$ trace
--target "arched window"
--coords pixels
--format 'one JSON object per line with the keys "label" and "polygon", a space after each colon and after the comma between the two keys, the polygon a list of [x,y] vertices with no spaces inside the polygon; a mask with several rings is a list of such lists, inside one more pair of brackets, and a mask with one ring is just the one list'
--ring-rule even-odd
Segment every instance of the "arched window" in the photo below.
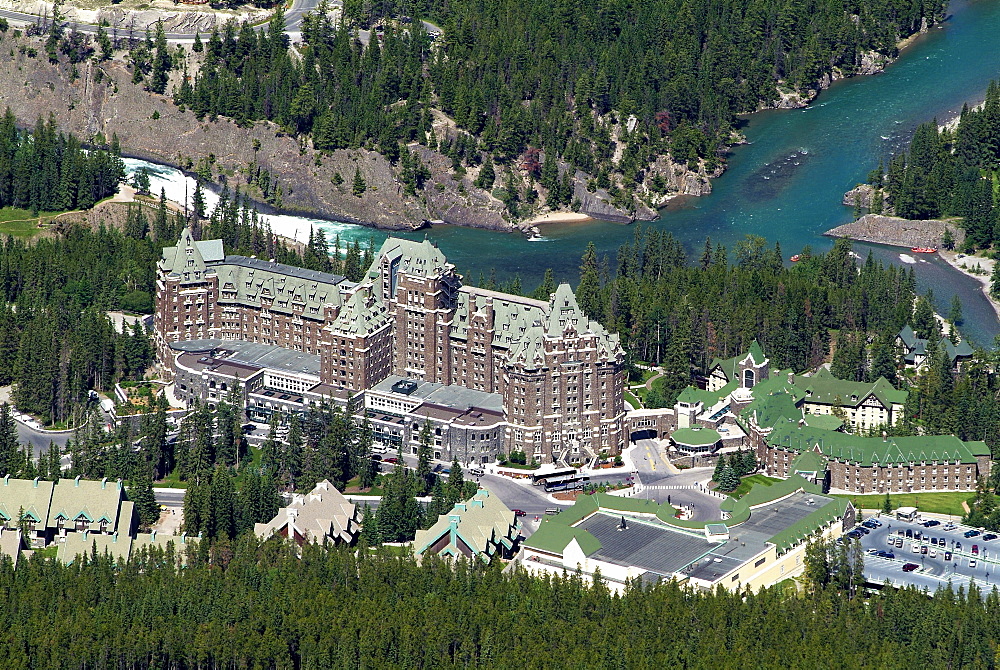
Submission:
{"label": "arched window", "polygon": [[744,371],[744,388],[753,388],[755,381],[755,374],[752,369],[748,369]]}

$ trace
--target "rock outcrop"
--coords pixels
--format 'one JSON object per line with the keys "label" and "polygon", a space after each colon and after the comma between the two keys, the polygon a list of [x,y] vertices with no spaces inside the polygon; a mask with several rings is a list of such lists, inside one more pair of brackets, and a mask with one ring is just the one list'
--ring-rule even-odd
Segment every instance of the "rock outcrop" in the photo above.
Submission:
{"label": "rock outcrop", "polygon": [[845,193],[842,199],[842,204],[846,206],[859,206],[865,209],[871,209],[872,205],[872,201],[875,191],[874,187],[868,184],[860,184]]}
{"label": "rock outcrop", "polygon": [[950,230],[956,246],[961,246],[966,233],[955,221],[933,220],[911,220],[894,217],[868,214],[851,223],[842,225],[825,232],[824,235],[832,237],[846,237],[854,240],[909,248],[918,247],[930,247],[941,248],[946,229]]}

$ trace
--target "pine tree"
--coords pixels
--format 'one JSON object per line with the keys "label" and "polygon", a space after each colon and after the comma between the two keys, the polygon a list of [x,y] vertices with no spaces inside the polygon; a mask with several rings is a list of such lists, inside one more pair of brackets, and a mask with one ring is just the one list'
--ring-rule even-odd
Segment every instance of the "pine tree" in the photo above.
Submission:
{"label": "pine tree", "polygon": [[355,197],[362,197],[367,189],[366,181],[362,176],[358,168],[356,168],[352,184],[352,192]]}
{"label": "pine tree", "polygon": [[713,472],[712,480],[721,485],[722,481],[722,474],[727,465],[725,454],[720,454],[718,458],[716,466]]}
{"label": "pine tree", "polygon": [[154,524],[159,519],[160,513],[160,508],[155,498],[152,485],[152,480],[148,477],[142,477],[133,483],[133,485],[128,489],[129,499],[134,502],[136,511],[141,525],[147,528]]}
{"label": "pine tree", "polygon": [[595,244],[590,241],[582,257],[580,281],[576,291],[577,302],[585,314],[592,319],[600,320],[603,314],[598,259]]}
{"label": "pine tree", "polygon": [[433,483],[434,476],[432,472],[430,463],[432,454],[431,447],[431,427],[429,421],[425,421],[419,436],[418,461],[415,472],[419,496],[423,496],[428,493]]}
{"label": "pine tree", "polygon": [[449,509],[456,503],[462,500],[464,495],[465,485],[463,473],[462,469],[456,457],[451,464],[447,483],[445,489]]}

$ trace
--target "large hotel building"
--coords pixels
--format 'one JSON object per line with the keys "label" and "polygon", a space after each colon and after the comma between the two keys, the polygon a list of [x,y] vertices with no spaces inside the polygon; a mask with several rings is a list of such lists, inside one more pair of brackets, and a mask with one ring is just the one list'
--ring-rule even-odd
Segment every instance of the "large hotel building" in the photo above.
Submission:
{"label": "large hotel building", "polygon": [[582,312],[569,285],[562,284],[547,302],[462,285],[462,278],[433,243],[387,238],[359,284],[338,276],[225,253],[221,240],[196,241],[186,229],[175,247],[165,248],[158,266],[154,329],[159,360],[175,377],[175,396],[213,403],[238,390],[249,419],[266,421],[274,411],[301,412],[325,400],[365,408],[378,442],[410,453],[425,422],[433,425],[435,457],[481,463],[493,460],[498,453],[519,450],[542,461],[582,462],[601,453],[618,454],[627,440],[623,391],[624,356],[618,338]]}

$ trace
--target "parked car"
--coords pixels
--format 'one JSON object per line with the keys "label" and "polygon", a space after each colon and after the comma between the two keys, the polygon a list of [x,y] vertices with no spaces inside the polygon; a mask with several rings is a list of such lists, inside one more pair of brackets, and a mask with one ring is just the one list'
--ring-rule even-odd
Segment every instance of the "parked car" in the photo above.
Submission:
{"label": "parked car", "polygon": [[371,454],[370,459],[377,462],[382,460],[381,456],[380,456],[376,454]]}
{"label": "parked car", "polygon": [[889,559],[894,559],[895,557],[894,552],[884,551],[880,551],[875,554],[879,557]]}
{"label": "parked car", "polygon": [[987,533],[982,536],[982,540],[985,541],[990,541],[995,539],[999,536],[993,533]]}
{"label": "parked car", "polygon": [[950,522],[948,522],[944,527],[943,529],[947,531],[949,530],[953,530],[957,527],[954,523]]}
{"label": "parked car", "polygon": [[974,529],[968,531],[964,533],[964,537],[966,538],[970,538],[975,537],[980,535],[980,531]]}
{"label": "parked car", "polygon": [[864,535],[866,535],[870,533],[871,532],[868,528],[861,526],[856,529]]}
{"label": "parked car", "polygon": [[951,551],[945,551],[944,554],[944,561],[948,561],[952,560],[953,555]]}
{"label": "parked car", "polygon": [[928,554],[929,558],[935,558],[937,557],[937,553],[936,549],[931,548]]}
{"label": "parked car", "polygon": [[973,544],[975,545],[972,545],[972,554],[974,555],[978,555],[979,553],[979,548],[977,544]]}
{"label": "parked car", "polygon": [[526,516],[526,512],[520,509],[515,509],[511,510],[515,515],[517,517],[521,517]]}
{"label": "parked car", "polygon": [[956,541],[954,546],[955,550],[962,550],[962,546],[961,542],[957,541]]}
{"label": "parked car", "polygon": [[915,543],[912,546],[912,552],[915,553],[920,553],[920,545]]}
{"label": "parked car", "polygon": [[939,520],[932,519],[927,521],[923,524],[926,527],[934,527],[942,524]]}
{"label": "parked car", "polygon": [[912,538],[913,536],[913,530],[908,528],[905,532],[905,537],[908,538]]}
{"label": "parked car", "polygon": [[926,555],[928,552],[928,546],[926,545],[921,545],[920,549],[920,553]]}
{"label": "parked car", "polygon": [[887,543],[889,546],[893,546],[895,542],[898,538],[892,536],[888,536],[887,539]]}
{"label": "parked car", "polygon": [[384,459],[384,462],[391,464],[395,464],[399,463],[399,458],[397,457],[391,457]]}
{"label": "parked car", "polygon": [[977,565],[977,560],[975,559],[970,559],[969,563],[969,567],[971,568],[975,568]]}
{"label": "parked car", "polygon": [[902,548],[903,546],[903,538],[896,538],[895,545],[896,548]]}
{"label": "parked car", "polygon": [[911,572],[917,570],[919,566],[914,563],[907,563],[903,565],[902,570],[905,572]]}

